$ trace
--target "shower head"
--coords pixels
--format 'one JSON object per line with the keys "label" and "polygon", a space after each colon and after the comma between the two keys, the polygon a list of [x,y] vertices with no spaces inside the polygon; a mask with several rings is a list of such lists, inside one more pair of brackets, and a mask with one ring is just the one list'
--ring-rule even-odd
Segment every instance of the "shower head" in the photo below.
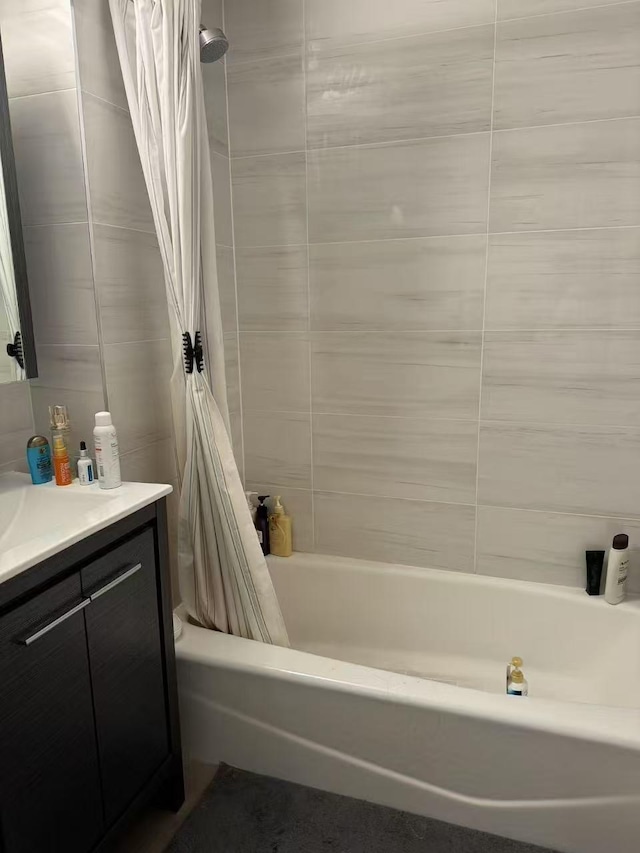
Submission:
{"label": "shower head", "polygon": [[221,59],[228,49],[229,45],[228,41],[223,31],[218,28],[207,29],[201,25],[199,34],[200,52],[200,60],[204,63],[211,63]]}

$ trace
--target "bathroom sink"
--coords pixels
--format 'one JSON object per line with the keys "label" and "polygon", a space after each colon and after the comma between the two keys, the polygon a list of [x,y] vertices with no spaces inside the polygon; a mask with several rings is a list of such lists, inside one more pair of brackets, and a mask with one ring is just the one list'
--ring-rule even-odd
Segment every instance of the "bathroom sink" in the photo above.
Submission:
{"label": "bathroom sink", "polygon": [[125,483],[115,490],[101,490],[97,484],[89,486],[72,485],[58,488],[54,482],[34,487],[28,475],[12,473],[0,476],[0,583],[80,540],[170,493],[172,486],[140,483]]}

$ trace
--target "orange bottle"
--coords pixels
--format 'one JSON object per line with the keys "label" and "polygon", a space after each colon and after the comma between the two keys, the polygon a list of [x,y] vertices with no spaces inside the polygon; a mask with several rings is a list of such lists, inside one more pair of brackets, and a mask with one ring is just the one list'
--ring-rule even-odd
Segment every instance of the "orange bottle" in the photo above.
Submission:
{"label": "orange bottle", "polygon": [[53,438],[53,459],[56,485],[61,486],[66,486],[72,483],[71,467],[68,452],[64,441],[64,437],[56,434]]}

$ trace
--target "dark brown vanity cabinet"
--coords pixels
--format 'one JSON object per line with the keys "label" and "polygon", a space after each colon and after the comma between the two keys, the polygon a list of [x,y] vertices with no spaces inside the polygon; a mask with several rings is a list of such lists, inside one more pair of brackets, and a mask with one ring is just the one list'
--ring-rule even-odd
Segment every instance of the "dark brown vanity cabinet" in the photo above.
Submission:
{"label": "dark brown vanity cabinet", "polygon": [[142,510],[0,586],[0,853],[86,853],[107,851],[121,828],[142,805],[154,798],[168,807],[179,808],[183,794],[167,560],[164,501]]}

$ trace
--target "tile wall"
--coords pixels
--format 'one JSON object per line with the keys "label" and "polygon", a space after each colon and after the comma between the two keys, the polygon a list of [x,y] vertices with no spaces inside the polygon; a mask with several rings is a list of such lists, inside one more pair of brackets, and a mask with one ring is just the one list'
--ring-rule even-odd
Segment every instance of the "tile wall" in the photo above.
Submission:
{"label": "tile wall", "polygon": [[[282,494],[293,517],[297,549],[572,585],[583,584],[583,549],[604,547],[618,529],[640,537],[640,1],[546,0],[225,0],[224,23],[231,45],[226,64],[230,149],[221,143],[214,157],[230,156],[244,452],[238,454],[248,488]],[[221,96],[211,108],[222,127]],[[237,319],[228,313],[229,338]]]}

